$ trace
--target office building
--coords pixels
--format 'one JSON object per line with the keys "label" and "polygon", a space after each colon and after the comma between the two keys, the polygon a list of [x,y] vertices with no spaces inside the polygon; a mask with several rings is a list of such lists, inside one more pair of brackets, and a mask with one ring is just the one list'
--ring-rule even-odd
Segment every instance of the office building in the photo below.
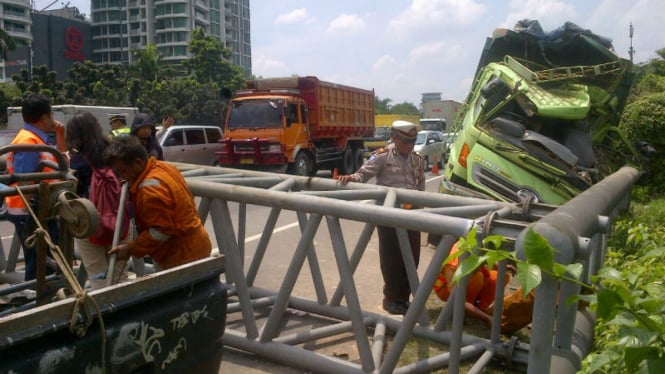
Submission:
{"label": "office building", "polygon": [[26,0],[2,1],[2,6],[0,6],[0,22],[3,30],[13,38],[17,47],[15,51],[9,52],[7,60],[0,62],[2,69],[2,81],[4,81],[13,74],[17,73],[23,68],[27,68],[31,61],[31,48],[33,39],[32,32],[32,24],[30,2]]}
{"label": "office building", "polygon": [[248,77],[251,73],[251,56],[249,0],[91,0],[91,16],[87,19],[74,7],[66,6],[60,9],[46,10],[32,10],[31,0],[0,0],[0,25],[17,42],[17,50],[9,52],[7,61],[0,60],[0,81],[6,81],[23,69],[31,70],[32,66],[46,65],[51,70],[55,70],[59,79],[66,79],[68,70],[76,61],[91,60],[96,63],[125,64],[131,62],[132,52],[145,49],[149,45],[154,45],[165,61],[177,64],[190,57],[188,46],[193,30],[199,27],[204,29],[206,33],[223,41],[226,48],[232,52],[231,63],[241,67]]}
{"label": "office building", "polygon": [[145,49],[149,45],[154,45],[165,61],[176,64],[190,57],[188,46],[194,29],[202,28],[206,33],[223,41],[226,48],[232,52],[231,62],[243,68],[247,75],[251,75],[251,58],[249,0],[91,0],[92,37],[93,49],[92,60],[96,63],[110,63],[115,64],[131,62],[133,51]]}

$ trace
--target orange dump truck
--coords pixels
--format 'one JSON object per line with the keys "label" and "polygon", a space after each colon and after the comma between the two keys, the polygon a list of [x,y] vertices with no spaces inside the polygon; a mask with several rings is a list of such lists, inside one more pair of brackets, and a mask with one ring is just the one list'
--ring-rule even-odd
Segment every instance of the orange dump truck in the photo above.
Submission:
{"label": "orange dump truck", "polygon": [[351,173],[362,165],[364,148],[363,139],[374,135],[374,91],[366,90],[322,81],[313,76],[297,77],[247,80],[247,89],[236,91],[230,103],[225,123],[224,136],[224,149],[218,153],[220,166],[268,169],[300,175],[314,175],[318,169],[338,169],[340,174]]}

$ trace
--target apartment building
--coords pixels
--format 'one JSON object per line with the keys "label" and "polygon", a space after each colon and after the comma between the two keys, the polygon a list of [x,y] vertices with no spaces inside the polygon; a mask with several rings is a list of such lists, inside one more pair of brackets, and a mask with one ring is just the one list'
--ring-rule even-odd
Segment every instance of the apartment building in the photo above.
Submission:
{"label": "apartment building", "polygon": [[91,16],[87,19],[74,7],[66,6],[62,9],[44,10],[32,9],[30,0],[0,0],[0,26],[17,42],[17,49],[9,53],[7,61],[0,60],[0,81],[6,81],[23,69],[30,70],[32,66],[46,65],[50,70],[56,71],[58,79],[63,79],[75,61],[90,60],[97,63],[125,64],[131,62],[132,52],[144,49],[149,45],[155,45],[166,61],[178,63],[189,57],[188,46],[193,30],[198,27],[203,28],[207,34],[219,38],[232,53],[231,62],[244,70],[248,77],[251,73],[251,56],[249,0],[91,0]]}
{"label": "apartment building", "polygon": [[32,34],[32,24],[30,2],[26,0],[5,0],[0,7],[0,22],[2,29],[6,31],[15,40],[17,47],[16,51],[9,52],[7,61],[0,61],[0,65],[2,69],[2,75],[0,78],[4,81],[13,74],[18,73],[20,69],[29,67],[31,59],[31,48],[33,39]]}
{"label": "apartment building", "polygon": [[232,53],[232,63],[241,67],[249,77],[251,73],[251,56],[249,0],[91,0],[92,39],[93,49],[92,60],[97,63],[131,63],[133,51],[145,49],[149,45],[154,45],[167,62],[178,63],[190,57],[188,46],[194,29],[203,28],[207,34],[219,38]]}

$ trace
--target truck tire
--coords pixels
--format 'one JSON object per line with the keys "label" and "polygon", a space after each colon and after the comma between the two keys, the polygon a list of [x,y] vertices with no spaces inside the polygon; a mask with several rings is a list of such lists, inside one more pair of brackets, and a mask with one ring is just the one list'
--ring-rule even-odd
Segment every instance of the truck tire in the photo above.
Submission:
{"label": "truck tire", "polygon": [[294,164],[289,165],[289,170],[287,171],[291,174],[302,176],[311,176],[313,169],[313,162],[311,158],[307,152],[302,151],[297,154]]}
{"label": "truck tire", "polygon": [[357,171],[363,164],[365,159],[364,158],[364,152],[363,148],[356,148],[354,152],[354,158],[353,156],[354,162],[354,171]]}
{"label": "truck tire", "polygon": [[348,147],[343,151],[339,169],[340,174],[344,175],[353,173],[355,171],[354,166],[354,156],[351,148]]}

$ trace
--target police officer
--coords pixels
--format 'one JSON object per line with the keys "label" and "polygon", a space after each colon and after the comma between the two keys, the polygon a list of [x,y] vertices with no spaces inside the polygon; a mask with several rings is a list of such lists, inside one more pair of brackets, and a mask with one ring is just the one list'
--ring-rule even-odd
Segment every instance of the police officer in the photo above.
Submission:
{"label": "police officer", "polygon": [[[423,191],[425,187],[425,178],[422,157],[413,150],[414,145],[419,129],[418,125],[405,121],[394,121],[391,128],[391,137],[392,143],[384,148],[376,150],[359,170],[352,174],[339,176],[338,180],[343,184],[350,182],[359,182],[364,183],[376,176],[376,184],[391,187],[403,188]],[[391,227],[377,226],[379,242],[380,265],[384,281],[384,292],[383,308],[391,314],[405,314],[409,306],[410,288],[395,229]],[[420,253],[420,231],[408,231],[411,250],[416,266],[418,265]]]}
{"label": "police officer", "polygon": [[130,129],[127,125],[126,120],[126,116],[122,114],[118,114],[116,115],[112,115],[109,119],[109,123],[112,129],[110,133],[111,137],[114,137],[130,135]]}

